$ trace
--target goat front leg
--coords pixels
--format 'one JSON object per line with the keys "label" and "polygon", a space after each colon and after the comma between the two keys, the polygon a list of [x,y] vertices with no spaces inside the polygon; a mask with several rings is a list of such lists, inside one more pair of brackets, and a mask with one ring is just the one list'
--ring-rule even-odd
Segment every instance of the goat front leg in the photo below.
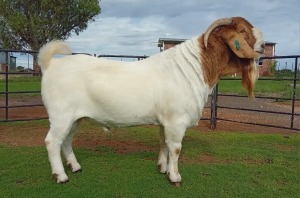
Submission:
{"label": "goat front leg", "polygon": [[167,173],[168,169],[168,159],[169,151],[167,145],[165,141],[164,127],[162,126],[160,126],[160,140],[159,138],[160,146],[160,150],[157,165],[159,169],[160,173],[164,174]]}
{"label": "goat front leg", "polygon": [[178,159],[181,151],[182,143],[181,144],[186,128],[176,125],[172,125],[170,126],[165,126],[164,130],[165,132],[165,141],[169,151],[168,173],[168,176],[171,183],[177,186],[180,186],[181,184],[182,179],[178,169]]}

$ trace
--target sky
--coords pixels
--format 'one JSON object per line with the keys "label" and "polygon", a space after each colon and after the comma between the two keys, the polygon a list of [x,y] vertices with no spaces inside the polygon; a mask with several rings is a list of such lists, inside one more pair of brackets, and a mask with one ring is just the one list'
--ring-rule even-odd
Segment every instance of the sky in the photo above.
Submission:
{"label": "sky", "polygon": [[158,38],[172,38],[189,39],[195,36],[202,34],[213,21],[223,17],[242,16],[255,26],[262,30],[266,42],[276,42],[276,55],[293,55],[300,54],[300,0],[253,0],[249,1],[243,0],[186,0],[182,1],[174,0],[100,0],[101,14],[96,17],[95,21],[90,23],[87,29],[82,32],[78,36],[74,34],[67,41],[74,52],[78,52],[94,54],[98,55],[102,54],[125,55],[152,55],[159,52],[157,44]]}
{"label": "sky", "polygon": [[245,18],[255,26],[261,29],[264,34],[265,40],[277,43],[276,48],[276,55],[285,55],[300,54],[300,0],[253,0],[249,1],[243,0],[186,0],[184,1],[172,0],[103,0],[100,3],[102,11],[95,21],[90,23],[88,29],[83,32],[78,36],[75,35],[67,40],[70,44],[74,51],[101,54],[151,55],[159,52],[157,44],[158,38],[178,38],[189,39],[204,32],[209,25],[215,20],[224,17],[241,16]]}

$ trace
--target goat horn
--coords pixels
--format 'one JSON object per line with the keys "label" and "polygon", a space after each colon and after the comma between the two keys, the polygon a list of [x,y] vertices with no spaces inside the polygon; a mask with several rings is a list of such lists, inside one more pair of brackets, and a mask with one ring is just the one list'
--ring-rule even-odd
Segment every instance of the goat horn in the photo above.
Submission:
{"label": "goat horn", "polygon": [[223,18],[219,19],[213,22],[208,28],[204,34],[204,44],[207,49],[207,44],[210,33],[216,28],[220,26],[227,25],[231,24],[232,22],[232,18]]}

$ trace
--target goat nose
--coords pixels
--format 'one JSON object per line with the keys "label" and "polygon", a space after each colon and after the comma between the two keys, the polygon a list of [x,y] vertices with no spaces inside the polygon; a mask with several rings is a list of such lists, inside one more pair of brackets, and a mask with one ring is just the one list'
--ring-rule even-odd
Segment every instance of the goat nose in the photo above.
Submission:
{"label": "goat nose", "polygon": [[265,47],[265,44],[263,44],[265,43],[261,44],[261,46],[264,50]]}

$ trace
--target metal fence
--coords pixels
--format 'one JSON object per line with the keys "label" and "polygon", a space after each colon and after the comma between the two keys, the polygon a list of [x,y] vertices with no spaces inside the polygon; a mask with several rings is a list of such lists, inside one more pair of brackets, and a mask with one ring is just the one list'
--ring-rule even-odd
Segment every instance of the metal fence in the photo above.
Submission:
{"label": "metal fence", "polygon": [[[294,63],[291,71],[292,77],[285,77],[281,76],[277,77],[259,78],[259,81],[288,81],[292,82],[291,85],[292,97],[272,96],[257,96],[255,100],[261,100],[284,101],[290,101],[291,103],[290,109],[288,109],[285,111],[271,110],[246,108],[247,104],[243,105],[246,107],[228,106],[219,104],[219,97],[230,97],[233,101],[235,97],[236,98],[247,97],[233,94],[223,94],[219,92],[219,87],[218,85],[215,87],[211,97],[211,128],[215,129],[217,125],[217,121],[224,121],[241,123],[248,124],[271,127],[286,129],[296,130],[300,130],[300,113],[296,111],[296,102],[300,102],[300,98],[297,95],[297,86],[300,86],[297,82],[299,82],[299,64],[298,60],[300,57],[300,55],[295,55],[291,56],[284,56],[264,57],[260,59],[270,59],[275,60],[286,59],[290,59],[294,61]],[[234,112],[238,114],[245,112],[254,112],[264,114],[265,118],[263,116],[261,122],[242,121],[237,119],[233,119],[223,118],[218,115],[218,111],[223,109],[230,110],[235,110]],[[285,124],[285,126],[272,123],[270,124],[262,122],[268,115],[275,115],[287,116],[289,117],[289,125]],[[233,78],[223,78],[224,81],[229,80],[238,80]]]}
{"label": "metal fence", "polygon": [[43,106],[42,102],[34,104],[17,104],[11,105],[9,100],[11,96],[15,95],[19,97],[24,94],[40,94],[40,90],[30,90],[14,91],[10,91],[9,88],[9,79],[13,76],[19,76],[17,77],[24,76],[35,76],[39,75],[39,73],[35,73],[30,70],[25,71],[27,72],[18,72],[15,70],[11,71],[10,72],[9,67],[11,63],[9,58],[11,53],[19,53],[30,54],[34,54],[38,53],[34,51],[24,50],[23,50],[0,49],[0,54],[2,58],[0,64],[1,62],[0,74],[1,86],[2,84],[0,91],[0,122],[24,121],[43,119],[47,119],[47,116],[42,117],[22,118],[22,115],[20,115],[21,119],[10,119],[10,110],[14,109],[27,108],[34,108],[38,107],[43,108]]}
{"label": "metal fence", "polygon": [[[287,112],[272,110],[243,108],[245,107],[228,106],[220,103],[220,98],[228,97],[233,99],[247,97],[233,94],[228,94],[220,93],[218,89],[218,84],[215,88],[210,98],[210,103],[207,103],[204,110],[208,112],[201,120],[210,120],[212,130],[217,127],[217,121],[238,122],[240,123],[257,125],[280,128],[296,130],[300,130],[299,124],[294,124],[300,117],[299,112],[296,112],[296,102],[300,100],[296,93],[299,80],[299,73],[298,60],[300,55],[296,55],[294,56],[287,56],[265,57],[261,59],[275,59],[273,60],[285,59],[294,60],[293,77],[285,78],[260,78],[259,81],[264,80],[292,81],[292,97],[264,96],[257,96],[256,98],[260,100],[280,100],[291,101],[291,109]],[[33,104],[10,104],[10,96],[16,95],[18,96],[24,94],[35,94],[40,98],[40,90],[31,90],[13,91],[9,90],[10,77],[15,75],[22,76],[35,75],[38,73],[30,72],[23,72],[9,71],[8,62],[6,62],[5,71],[0,71],[0,78],[5,89],[0,90],[0,122],[25,121],[43,119],[48,119],[44,109],[44,113],[41,117],[37,116],[22,118],[11,118],[10,114],[10,110],[24,108],[44,108],[41,100]],[[261,123],[224,118],[217,113],[223,110],[233,110],[236,114],[243,112],[263,113],[267,116],[270,114],[282,115],[291,117],[289,126],[283,126]],[[141,60],[147,58],[147,56],[138,56],[116,55],[99,55],[98,58],[102,58],[102,57],[121,60],[128,59],[129,61],[134,60]],[[32,54],[37,52],[32,51],[12,50],[0,49],[0,53],[25,53]],[[238,80],[238,78],[225,78],[221,80]]]}

